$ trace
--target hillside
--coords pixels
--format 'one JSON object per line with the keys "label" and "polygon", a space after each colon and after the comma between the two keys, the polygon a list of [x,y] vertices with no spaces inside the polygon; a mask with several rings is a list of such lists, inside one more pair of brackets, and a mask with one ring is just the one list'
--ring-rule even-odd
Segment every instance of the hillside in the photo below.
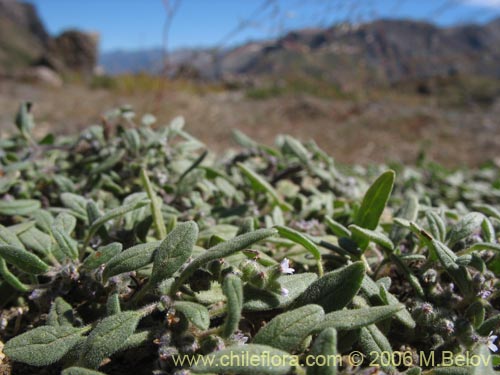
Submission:
{"label": "hillside", "polygon": [[58,73],[77,72],[86,75],[92,75],[97,62],[98,34],[87,33],[77,30],[67,30],[56,36],[50,35],[46,29],[35,8],[32,4],[11,0],[0,0],[0,76],[27,76],[33,68],[42,66]]}
{"label": "hillside", "polygon": [[[206,50],[190,50],[174,51],[170,59],[174,65],[191,64],[206,78],[238,76],[306,76],[343,84],[354,81],[366,83],[387,83],[408,79],[458,74],[500,77],[500,53],[495,46],[500,45],[500,18],[483,25],[466,25],[444,28],[429,23],[407,20],[381,20],[359,25],[336,25],[326,29],[312,29],[293,31],[276,40],[248,43],[216,54]],[[145,71],[156,73],[161,65],[161,50],[145,51],[104,53],[100,59],[106,71],[112,74],[116,73]]]}

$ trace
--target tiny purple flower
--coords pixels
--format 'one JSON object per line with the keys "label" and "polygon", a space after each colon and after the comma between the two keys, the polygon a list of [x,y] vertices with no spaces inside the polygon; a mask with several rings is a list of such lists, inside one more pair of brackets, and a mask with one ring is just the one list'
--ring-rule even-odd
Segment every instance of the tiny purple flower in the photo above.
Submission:
{"label": "tiny purple flower", "polygon": [[280,269],[281,273],[286,274],[293,274],[295,271],[296,270],[290,267],[289,266],[289,260],[286,258],[285,258],[281,261],[280,265]]}

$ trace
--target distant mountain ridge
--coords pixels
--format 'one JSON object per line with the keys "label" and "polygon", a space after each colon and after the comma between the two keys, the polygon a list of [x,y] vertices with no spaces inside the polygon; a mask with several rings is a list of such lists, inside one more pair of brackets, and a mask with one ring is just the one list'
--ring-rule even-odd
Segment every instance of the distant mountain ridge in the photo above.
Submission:
{"label": "distant mountain ridge", "polygon": [[[198,70],[201,76],[207,78],[285,76],[307,76],[339,83],[346,84],[353,80],[367,82],[395,82],[409,78],[421,78],[442,75],[467,74],[500,78],[500,17],[484,25],[471,24],[444,28],[422,21],[384,19],[358,25],[337,25],[324,29],[309,29],[293,31],[276,40],[251,42],[216,54],[207,49],[198,49],[175,51],[170,54],[170,65],[174,68],[187,64]],[[100,62],[109,74],[144,71],[155,74],[161,71],[163,54],[161,49],[145,51],[103,53]]]}

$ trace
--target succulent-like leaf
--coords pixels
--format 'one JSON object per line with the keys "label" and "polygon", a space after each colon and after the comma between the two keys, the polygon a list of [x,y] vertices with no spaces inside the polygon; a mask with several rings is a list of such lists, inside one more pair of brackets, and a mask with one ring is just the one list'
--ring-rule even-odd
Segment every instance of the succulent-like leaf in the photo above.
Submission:
{"label": "succulent-like leaf", "polygon": [[297,348],[302,342],[324,318],[324,312],[320,305],[307,305],[281,314],[272,319],[265,327],[261,328],[253,340],[253,344],[259,344],[268,345],[286,351],[291,351]]}
{"label": "succulent-like leaf", "polygon": [[16,247],[8,245],[0,245],[0,257],[2,257],[9,263],[15,266],[21,270],[25,272],[30,273],[35,275],[44,273],[49,270],[49,266],[44,262],[37,256],[21,248]]}
{"label": "succulent-like leaf", "polygon": [[347,305],[358,292],[365,274],[365,268],[363,262],[356,262],[349,265],[328,273],[311,284],[295,301],[294,306],[300,306],[308,304],[317,304],[323,307],[326,313],[341,309]]}

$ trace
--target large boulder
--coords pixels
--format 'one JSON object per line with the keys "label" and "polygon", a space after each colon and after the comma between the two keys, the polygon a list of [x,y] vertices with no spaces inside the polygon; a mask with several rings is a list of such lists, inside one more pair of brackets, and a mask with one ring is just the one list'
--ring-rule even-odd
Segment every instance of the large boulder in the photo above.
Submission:
{"label": "large boulder", "polygon": [[99,37],[97,33],[86,33],[76,30],[69,30],[64,32],[55,38],[50,49],[49,56],[61,62],[63,70],[75,72],[85,75],[92,75],[97,64],[98,54],[98,45]]}
{"label": "large boulder", "polygon": [[[87,76],[92,74],[97,64],[98,46],[99,38],[97,34],[83,32],[75,30],[68,30],[55,37],[50,36],[40,18],[35,7],[31,4],[13,0],[0,0],[0,75],[11,76],[17,76],[29,70],[31,75],[33,67],[42,66],[61,74],[76,72]],[[47,70],[42,70],[44,75]]]}

